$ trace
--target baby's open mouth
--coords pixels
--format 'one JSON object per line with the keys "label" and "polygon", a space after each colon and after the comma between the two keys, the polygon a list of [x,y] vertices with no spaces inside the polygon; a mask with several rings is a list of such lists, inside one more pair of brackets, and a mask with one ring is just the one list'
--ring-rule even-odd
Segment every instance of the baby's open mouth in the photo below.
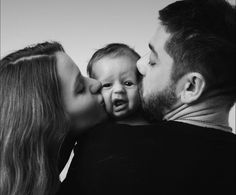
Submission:
{"label": "baby's open mouth", "polygon": [[117,107],[121,105],[126,103],[126,101],[122,100],[115,100],[114,103],[115,106]]}
{"label": "baby's open mouth", "polygon": [[113,104],[115,111],[119,111],[125,108],[126,108],[127,102],[127,101],[121,99],[117,99],[113,101]]}

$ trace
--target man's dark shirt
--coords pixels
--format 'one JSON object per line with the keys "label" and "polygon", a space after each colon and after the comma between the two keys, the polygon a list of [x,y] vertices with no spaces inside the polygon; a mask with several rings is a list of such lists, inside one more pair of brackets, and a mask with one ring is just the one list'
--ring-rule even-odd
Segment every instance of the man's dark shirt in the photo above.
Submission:
{"label": "man's dark shirt", "polygon": [[225,195],[230,194],[235,194],[236,182],[235,170],[236,164],[236,135],[219,130],[201,127],[178,122],[161,122],[156,124],[144,126],[135,126],[112,124],[100,125],[80,137],[74,151],[75,155],[70,167],[66,178],[62,184],[59,194],[71,194],[85,195],[106,194],[112,195],[121,194],[163,194],[220,194]]}

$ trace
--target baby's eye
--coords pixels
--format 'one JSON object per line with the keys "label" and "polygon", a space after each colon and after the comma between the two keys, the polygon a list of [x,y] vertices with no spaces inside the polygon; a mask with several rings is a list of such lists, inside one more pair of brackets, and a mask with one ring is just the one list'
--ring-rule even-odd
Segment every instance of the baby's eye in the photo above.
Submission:
{"label": "baby's eye", "polygon": [[112,86],[112,84],[110,83],[106,83],[102,84],[103,89],[104,88],[108,88]]}
{"label": "baby's eye", "polygon": [[134,83],[131,81],[126,81],[123,83],[127,86],[132,86]]}

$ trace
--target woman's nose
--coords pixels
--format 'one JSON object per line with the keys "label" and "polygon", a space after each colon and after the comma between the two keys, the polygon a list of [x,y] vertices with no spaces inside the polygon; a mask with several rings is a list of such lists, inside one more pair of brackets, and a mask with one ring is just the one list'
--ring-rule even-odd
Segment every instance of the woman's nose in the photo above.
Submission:
{"label": "woman's nose", "polygon": [[90,78],[89,77],[90,81],[90,84],[91,82],[90,87],[90,92],[93,94],[100,93],[100,91],[102,87],[102,85],[100,81]]}
{"label": "woman's nose", "polygon": [[150,52],[149,52],[143,56],[138,60],[136,64],[137,66],[138,71],[143,75],[147,74],[146,73],[146,67],[148,63],[149,59]]}

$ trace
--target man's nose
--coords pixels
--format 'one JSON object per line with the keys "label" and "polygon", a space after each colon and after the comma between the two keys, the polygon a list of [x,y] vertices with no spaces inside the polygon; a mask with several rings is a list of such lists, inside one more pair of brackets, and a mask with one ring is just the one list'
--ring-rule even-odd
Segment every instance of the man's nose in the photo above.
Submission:
{"label": "man's nose", "polygon": [[150,52],[147,53],[138,60],[136,64],[139,72],[143,75],[147,74],[146,73],[146,67],[148,63],[149,59]]}
{"label": "man's nose", "polygon": [[89,77],[90,81],[90,85],[89,89],[90,87],[90,92],[93,94],[100,93],[101,87],[102,89],[102,85],[100,81],[90,78]]}

